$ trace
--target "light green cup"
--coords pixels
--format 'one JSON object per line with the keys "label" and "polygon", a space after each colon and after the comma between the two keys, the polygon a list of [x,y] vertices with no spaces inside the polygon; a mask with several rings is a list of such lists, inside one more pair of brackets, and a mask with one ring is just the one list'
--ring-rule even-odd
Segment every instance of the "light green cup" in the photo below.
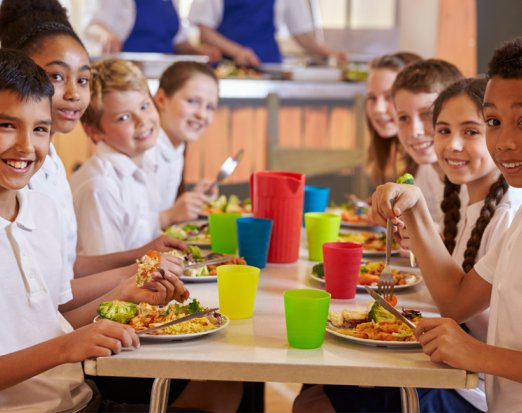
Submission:
{"label": "light green cup", "polygon": [[284,295],[285,316],[288,342],[291,347],[306,349],[311,349],[318,348],[323,344],[326,328],[331,294],[322,290],[303,289],[285,290]]}
{"label": "light green cup", "polygon": [[222,313],[233,320],[246,319],[252,317],[254,308],[260,269],[256,267],[244,265],[222,265],[217,267],[217,281],[220,311]]}
{"label": "light green cup", "polygon": [[309,260],[323,262],[323,254],[322,245],[327,242],[332,242],[337,241],[339,234],[341,219],[341,215],[322,212],[309,212],[304,214],[305,224],[307,236],[308,248],[308,256]]}
{"label": "light green cup", "polygon": [[209,228],[211,239],[211,249],[215,252],[229,254],[234,254],[237,252],[238,246],[236,224],[236,220],[241,217],[241,214],[237,212],[232,212],[228,213],[215,213],[209,214]]}

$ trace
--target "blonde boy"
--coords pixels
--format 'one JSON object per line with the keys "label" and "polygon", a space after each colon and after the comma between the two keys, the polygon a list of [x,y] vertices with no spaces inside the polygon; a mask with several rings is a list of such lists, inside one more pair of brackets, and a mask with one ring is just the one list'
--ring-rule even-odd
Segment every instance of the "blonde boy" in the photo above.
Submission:
{"label": "blonde boy", "polygon": [[96,152],[70,179],[78,225],[78,253],[86,255],[104,254],[137,248],[149,242],[160,233],[158,208],[147,195],[147,180],[149,175],[154,173],[156,168],[155,162],[147,151],[155,145],[159,129],[159,117],[150,95],[146,79],[138,67],[130,62],[119,59],[108,59],[94,64],[91,88],[91,102],[81,119],[83,125],[87,133],[96,144]]}

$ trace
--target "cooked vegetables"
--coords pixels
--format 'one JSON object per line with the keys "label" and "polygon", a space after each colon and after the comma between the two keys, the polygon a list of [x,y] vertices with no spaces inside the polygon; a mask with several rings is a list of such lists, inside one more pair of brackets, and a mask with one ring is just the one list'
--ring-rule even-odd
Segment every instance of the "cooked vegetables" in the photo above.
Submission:
{"label": "cooked vegetables", "polygon": [[396,321],[396,320],[395,316],[382,307],[379,303],[375,302],[374,302],[368,314],[368,319],[376,323],[384,321],[388,321],[392,322]]}
{"label": "cooked vegetables", "polygon": [[415,183],[413,175],[412,175],[409,173],[405,173],[398,178],[396,182],[400,184],[411,184],[413,185]]}
{"label": "cooked vegetables", "polygon": [[323,263],[319,263],[319,264],[314,265],[312,269],[312,274],[318,276],[316,277],[324,278],[324,267]]}
{"label": "cooked vegetables", "polygon": [[104,302],[99,305],[97,311],[100,316],[104,318],[124,324],[127,324],[132,318],[136,316],[137,312],[137,308],[136,304],[129,302],[117,300],[112,301]]}

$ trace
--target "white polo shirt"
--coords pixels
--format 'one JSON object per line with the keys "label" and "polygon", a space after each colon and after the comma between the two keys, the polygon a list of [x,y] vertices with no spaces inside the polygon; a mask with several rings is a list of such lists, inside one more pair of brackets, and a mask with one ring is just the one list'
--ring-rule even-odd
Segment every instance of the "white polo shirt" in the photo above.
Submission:
{"label": "white polo shirt", "polygon": [[428,209],[433,220],[436,224],[441,225],[443,217],[443,213],[440,206],[443,199],[444,191],[444,183],[440,178],[437,172],[431,164],[419,165],[419,166],[414,178],[416,187],[417,185],[421,190],[427,203]]}
{"label": "white polo shirt", "polygon": [[80,169],[71,176],[70,181],[73,194],[74,208],[78,222],[78,255],[97,255],[123,251],[143,246],[160,234],[159,213],[149,198],[147,185],[148,181],[147,175],[156,173],[156,165],[151,156],[146,153],[142,157],[140,166],[132,159],[100,141],[96,148],[96,154],[85,162]]}
{"label": "white polo shirt", "polygon": [[[485,229],[481,239],[476,261],[483,257],[499,240],[508,229],[522,202],[522,189],[510,187],[498,205],[492,218]],[[458,231],[456,239],[456,245],[452,255],[459,264],[462,264],[466,247],[472,231],[480,215],[480,211],[484,204],[484,200],[468,206],[461,210],[461,216],[458,226]],[[466,325],[474,337],[484,342],[487,340],[487,336],[489,317],[489,309],[466,321]],[[487,411],[483,378],[483,375],[477,389],[458,389],[457,392],[468,401],[477,408],[483,411]]]}
{"label": "white polo shirt", "polygon": [[63,163],[59,157],[53,144],[51,143],[48,154],[41,168],[31,179],[28,186],[31,189],[45,194],[55,201],[61,212],[63,218],[66,224],[66,231],[67,243],[66,247],[69,267],[71,275],[76,258],[77,228],[76,216],[74,211],[71,191]]}
{"label": "white polo shirt", "polygon": [[[490,304],[490,316],[487,342],[492,345],[515,350],[522,351],[522,330],[520,326],[520,315],[522,311],[522,255],[519,250],[522,243],[522,211],[520,208],[513,221],[511,226],[498,243],[473,267],[481,277],[492,285],[492,292]],[[489,412],[496,413],[519,411],[522,405],[522,383],[491,375],[486,375],[486,392]]]}
{"label": "white polo shirt", "polygon": [[160,211],[170,208],[174,203],[177,197],[183,174],[184,166],[184,158],[185,144],[183,143],[176,147],[171,142],[164,131],[160,129],[157,145],[150,150],[157,164],[156,174],[151,177],[152,181],[150,185],[151,199],[154,199],[157,204]]}
{"label": "white polo shirt", "polygon": [[[72,328],[58,311],[58,305],[69,301],[72,297],[70,282],[71,274],[66,253],[67,244],[62,211],[58,210],[54,202],[46,196],[36,191],[24,189],[19,191],[18,198],[20,205],[18,216],[13,223],[0,217],[0,273],[2,277],[2,287],[0,291],[0,317],[2,328],[0,343],[0,355],[8,354],[70,332]],[[51,412],[76,410],[86,405],[93,395],[90,389],[85,383],[81,363],[61,365],[9,388],[0,391],[0,412]]]}

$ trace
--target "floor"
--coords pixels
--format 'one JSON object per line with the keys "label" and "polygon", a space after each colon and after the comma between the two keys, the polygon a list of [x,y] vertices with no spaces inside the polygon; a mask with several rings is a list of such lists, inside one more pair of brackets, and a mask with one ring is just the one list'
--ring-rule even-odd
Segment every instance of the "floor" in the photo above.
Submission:
{"label": "floor", "polygon": [[293,400],[299,392],[302,385],[297,383],[280,383],[270,382],[266,383],[265,392],[265,413],[291,413]]}

